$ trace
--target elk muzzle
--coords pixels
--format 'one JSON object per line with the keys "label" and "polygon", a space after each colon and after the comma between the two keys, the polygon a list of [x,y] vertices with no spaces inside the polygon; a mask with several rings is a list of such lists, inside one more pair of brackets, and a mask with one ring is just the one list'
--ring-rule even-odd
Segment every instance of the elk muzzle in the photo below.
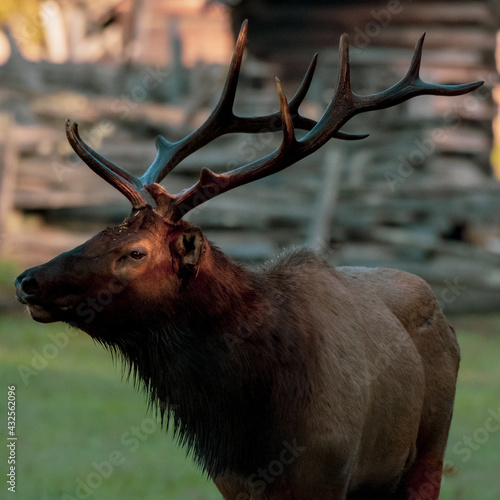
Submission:
{"label": "elk muzzle", "polygon": [[29,304],[29,300],[36,296],[39,286],[37,280],[28,272],[31,270],[27,270],[15,279],[16,297],[21,303],[26,305]]}
{"label": "elk muzzle", "polygon": [[46,323],[65,320],[66,313],[72,309],[72,305],[65,303],[60,300],[48,299],[44,297],[44,289],[38,276],[38,272],[41,266],[38,266],[27,270],[20,275],[15,279],[16,295],[17,299],[23,304],[27,306],[31,316],[36,321]]}

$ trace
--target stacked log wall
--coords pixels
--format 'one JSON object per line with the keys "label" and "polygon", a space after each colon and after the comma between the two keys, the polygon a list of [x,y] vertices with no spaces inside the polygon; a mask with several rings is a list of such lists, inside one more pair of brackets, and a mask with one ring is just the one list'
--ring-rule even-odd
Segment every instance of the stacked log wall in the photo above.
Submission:
{"label": "stacked log wall", "polygon": [[[278,3],[243,2],[233,12],[236,27],[243,16],[250,18],[249,53],[245,61],[235,109],[242,114],[264,114],[278,109],[273,76],[280,75],[289,96],[293,93],[313,52],[320,51],[320,64],[302,112],[317,119],[334,91],[337,66],[337,47],[340,34],[350,30],[353,88],[361,94],[379,91],[396,82],[408,67],[413,46],[423,30],[427,31],[421,77],[440,84],[486,79],[485,88],[470,95],[454,98],[422,96],[397,107],[356,117],[345,130],[372,135],[359,143],[333,141],[322,150],[281,173],[228,193],[195,210],[190,217],[221,247],[236,258],[253,264],[271,256],[284,247],[307,244],[323,253],[335,265],[382,265],[414,271],[432,283],[439,297],[453,286],[458,298],[446,307],[457,310],[494,308],[500,302],[500,189],[488,161],[492,145],[491,122],[495,113],[491,93],[496,81],[494,58],[496,24],[489,2],[409,2],[383,27],[372,24],[387,3],[360,3],[355,7],[316,7],[301,2],[286,10],[286,19]],[[69,154],[64,135],[64,121],[69,115],[79,121],[82,132],[100,152],[133,173],[141,174],[154,158],[154,135],[162,133],[171,140],[187,134],[208,114],[222,87],[225,68],[186,70],[188,92],[179,103],[139,101],[115,92],[118,68],[54,65],[19,61],[1,68],[0,108],[19,119],[13,133],[20,156],[14,205],[19,212],[42,215],[45,221],[81,230],[83,239],[102,224],[121,222],[129,210],[126,200]],[[220,172],[252,160],[274,149],[280,139],[259,133],[255,136],[226,136],[183,162],[163,184],[174,193],[194,183],[203,165]],[[30,80],[43,82],[43,92],[23,87],[19,66],[37,77]],[[169,94],[167,77],[149,97],[160,101]],[[143,74],[144,67],[129,73],[129,90]],[[69,89],[61,86],[65,72],[74,79]],[[253,4],[256,14],[244,9]],[[50,253],[64,250],[50,246]]]}

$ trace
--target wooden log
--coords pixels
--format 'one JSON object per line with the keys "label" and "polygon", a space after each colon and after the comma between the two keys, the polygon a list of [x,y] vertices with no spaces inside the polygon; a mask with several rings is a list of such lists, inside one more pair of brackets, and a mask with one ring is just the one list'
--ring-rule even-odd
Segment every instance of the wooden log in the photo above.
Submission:
{"label": "wooden log", "polygon": [[1,114],[0,117],[0,131],[3,131],[3,137],[0,144],[0,247],[3,246],[8,234],[8,217],[13,207],[13,203],[15,187],[15,182],[18,165],[18,156],[17,149],[14,137],[14,132],[15,122],[10,115]]}
{"label": "wooden log", "polygon": [[340,178],[346,158],[344,148],[334,149],[330,147],[325,150],[322,178],[322,187],[312,212],[312,218],[308,237],[307,246],[319,253],[323,253],[329,249],[330,231],[331,226],[340,188]]}

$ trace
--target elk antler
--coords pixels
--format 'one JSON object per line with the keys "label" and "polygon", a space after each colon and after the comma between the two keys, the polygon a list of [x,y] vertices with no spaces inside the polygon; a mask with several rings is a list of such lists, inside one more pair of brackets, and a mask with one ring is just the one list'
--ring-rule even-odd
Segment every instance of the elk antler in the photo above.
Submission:
{"label": "elk antler", "polygon": [[128,198],[134,208],[142,208],[148,205],[155,206],[155,202],[138,178],[121,168],[102,156],[87,145],[80,137],[77,123],[72,123],[68,119],[66,122],[66,133],[68,141],[76,153],[91,169]]}
{"label": "elk antler", "polygon": [[[351,139],[361,139],[367,135],[350,135],[339,130],[350,118],[360,113],[393,106],[416,96],[428,94],[450,96],[462,95],[478,88],[483,82],[459,85],[440,85],[423,82],[419,76],[424,34],[417,43],[409,69],[400,82],[383,92],[366,96],[359,96],[351,91],[348,38],[345,34],[341,37],[339,51],[340,67],[336,91],[320,120],[316,122],[299,114],[298,109],[308,91],[316,64],[317,56],[315,55],[298,90],[289,103],[283,93],[280,83],[276,78],[280,103],[280,112],[258,117],[242,117],[235,115],[232,111],[247,32],[247,25],[245,21],[240,32],[224,89],[221,97],[213,112],[199,128],[182,140],[172,143],[159,136],[156,142],[158,152],[154,161],[141,178],[137,178],[98,154],[82,141],[78,134],[77,125],[67,123],[68,140],[77,154],[99,175],[114,186],[130,200],[134,208],[141,208],[147,205],[157,207],[147,189],[148,185],[159,182],[183,159],[221,135],[236,132],[252,133],[283,129],[283,137],[280,147],[267,156],[243,166],[222,174],[217,174],[205,168],[201,171],[199,180],[194,186],[175,195],[169,194],[170,203],[164,216],[171,222],[177,222],[189,211],[212,198],[231,189],[275,173],[311,154],[332,138]],[[297,141],[294,131],[295,127],[310,131]]]}
{"label": "elk antler", "polygon": [[[77,124],[66,121],[66,132],[69,143],[77,154],[90,168],[125,195],[136,209],[147,205],[156,206],[145,187],[150,184],[159,182],[179,163],[188,156],[220,136],[231,133],[259,133],[265,131],[276,131],[282,129],[280,111],[268,115],[255,117],[240,117],[232,112],[247,35],[247,21],[244,21],[239,34],[221,98],[208,119],[195,131],[183,139],[173,143],[158,135],[156,141],[157,155],[153,162],[142,177],[137,178],[100,155],[84,142],[79,136]],[[300,86],[290,103],[290,107],[296,129],[310,130],[316,125],[316,121],[301,116],[298,110],[308,91],[316,67],[317,53],[313,58]],[[344,139],[360,139],[366,137],[349,134],[339,131],[337,137]]]}

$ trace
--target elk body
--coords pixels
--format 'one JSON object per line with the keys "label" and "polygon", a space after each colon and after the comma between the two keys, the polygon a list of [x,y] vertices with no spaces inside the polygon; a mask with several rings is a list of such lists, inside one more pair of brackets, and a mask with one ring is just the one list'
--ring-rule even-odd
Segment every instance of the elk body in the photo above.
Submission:
{"label": "elk body", "polygon": [[[76,124],[67,123],[67,139],[84,162],[129,199],[134,209],[121,226],[106,229],[84,244],[20,275],[16,280],[17,296],[39,322],[64,321],[82,330],[122,357],[161,415],[172,425],[180,443],[187,447],[227,500],[340,500],[371,499],[415,500],[438,499],[445,446],[452,414],[459,355],[456,338],[426,283],[416,276],[391,269],[333,268],[308,250],[292,251],[253,271],[241,267],[212,244],[197,227],[181,219],[185,213],[222,192],[277,172],[317,150],[331,138],[358,139],[339,130],[356,113],[392,106],[419,94],[458,95],[471,91],[482,83],[446,86],[425,83],[418,77],[423,37],[418,44],[406,76],[396,85],[378,95],[358,96],[350,91],[347,36],[341,38],[339,80],[332,101],[318,122],[302,117],[297,111],[309,87],[316,58],[311,65],[298,92],[288,104],[279,84],[280,112],[260,117],[238,117],[231,112],[246,36],[246,23],[240,32],[223,95],[213,113],[200,128],[176,144],[159,137],[157,158],[140,179],[102,157],[81,140]],[[173,196],[158,184],[182,159],[220,135],[232,132],[258,132],[272,125],[284,131],[281,147],[266,157],[221,175],[203,168],[197,185]],[[298,141],[293,128],[310,131]]]}

